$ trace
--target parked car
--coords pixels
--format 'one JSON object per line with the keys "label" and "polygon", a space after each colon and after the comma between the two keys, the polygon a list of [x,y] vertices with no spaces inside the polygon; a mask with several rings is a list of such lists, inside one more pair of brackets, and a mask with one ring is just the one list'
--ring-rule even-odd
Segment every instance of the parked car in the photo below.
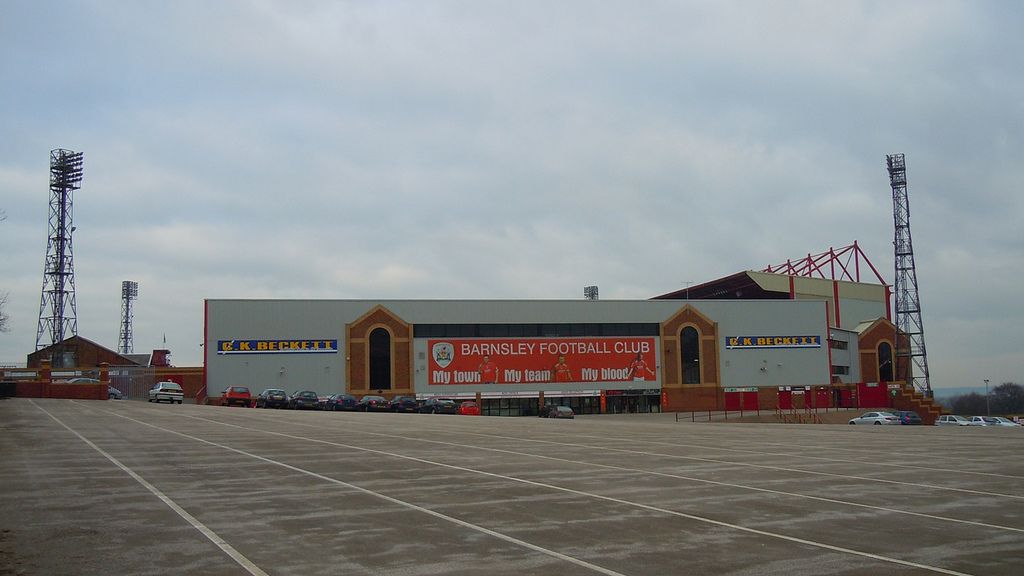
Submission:
{"label": "parked car", "polygon": [[290,396],[288,403],[288,409],[319,409],[319,398],[316,392],[307,390],[303,391],[299,391]]}
{"label": "parked car", "polygon": [[974,416],[969,419],[968,425],[973,426],[993,426],[998,425],[998,421],[996,418],[988,416]]}
{"label": "parked car", "polygon": [[923,421],[917,412],[911,411],[895,411],[891,413],[897,417],[900,425],[922,425]]}
{"label": "parked car", "polygon": [[383,396],[367,395],[360,399],[357,405],[357,410],[366,412],[375,411],[389,411],[389,403]]}
{"label": "parked car", "polygon": [[265,389],[257,396],[255,406],[257,408],[287,408],[289,399],[287,393],[281,389]]}
{"label": "parked car", "polygon": [[72,378],[66,381],[66,383],[94,384],[98,384],[101,383],[100,380],[94,378],[80,377]]}
{"label": "parked car", "polygon": [[473,401],[464,401],[459,405],[458,410],[458,414],[462,415],[466,415],[479,416],[481,413],[479,405]]}
{"label": "parked car", "polygon": [[337,394],[329,397],[325,405],[324,409],[334,411],[342,410],[347,411],[353,411],[357,409],[358,405],[358,400],[355,396],[348,394]]}
{"label": "parked car", "polygon": [[458,406],[453,400],[444,398],[428,398],[419,408],[419,413],[444,414],[458,414]]}
{"label": "parked car", "polygon": [[550,406],[547,415],[548,418],[565,419],[574,419],[574,412],[570,406]]}
{"label": "parked car", "polygon": [[935,425],[940,426],[965,426],[969,425],[969,420],[959,415],[942,415],[936,420]]}
{"label": "parked car", "polygon": [[868,412],[858,417],[852,419],[847,422],[851,425],[865,424],[878,425],[897,425],[901,424],[899,420],[893,413],[877,411],[879,412]]}
{"label": "parked car", "polygon": [[178,383],[166,381],[155,383],[148,393],[148,401],[158,403],[164,401],[181,404],[183,401],[183,391]]}
{"label": "parked car", "polygon": [[122,400],[124,397],[123,393],[118,389],[108,384],[108,399],[115,400]]}
{"label": "parked car", "polygon": [[251,392],[248,387],[236,386],[226,388],[222,393],[220,402],[221,406],[227,406],[238,405],[246,407],[250,406],[252,402]]}
{"label": "parked car", "polygon": [[1006,426],[1017,427],[1021,426],[1021,425],[1011,420],[1004,417],[994,417],[998,422],[998,426]]}
{"label": "parked car", "polygon": [[417,412],[419,405],[415,397],[405,396],[395,396],[389,403],[389,410],[396,412]]}

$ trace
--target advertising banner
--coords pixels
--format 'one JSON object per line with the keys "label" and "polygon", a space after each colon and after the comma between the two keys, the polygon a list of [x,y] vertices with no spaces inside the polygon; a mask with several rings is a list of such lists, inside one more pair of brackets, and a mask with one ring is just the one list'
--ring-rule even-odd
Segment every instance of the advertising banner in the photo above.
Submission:
{"label": "advertising banner", "polygon": [[730,336],[725,338],[726,349],[750,349],[773,348],[821,348],[821,337],[817,335],[787,335],[785,336]]}
{"label": "advertising banner", "polygon": [[238,339],[234,340],[218,340],[217,355],[238,354],[286,354],[309,353],[338,353],[338,341],[334,339],[258,339]]}
{"label": "advertising banner", "polygon": [[574,338],[429,339],[429,385],[473,384],[528,384],[574,382],[656,382],[655,337],[582,337]]}

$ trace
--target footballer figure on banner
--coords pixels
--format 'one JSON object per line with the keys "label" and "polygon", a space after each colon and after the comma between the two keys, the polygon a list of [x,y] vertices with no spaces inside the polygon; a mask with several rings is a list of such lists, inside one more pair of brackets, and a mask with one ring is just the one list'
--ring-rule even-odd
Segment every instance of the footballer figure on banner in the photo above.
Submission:
{"label": "footballer figure on banner", "polygon": [[483,358],[483,362],[478,366],[478,370],[482,384],[493,384],[497,382],[498,368],[496,364],[491,361],[489,356],[485,355]]}
{"label": "footballer figure on banner", "polygon": [[641,381],[646,380],[646,374],[655,375],[655,372],[651,369],[649,367],[643,359],[641,353],[637,353],[635,359],[629,364],[628,369],[629,378],[634,381]]}

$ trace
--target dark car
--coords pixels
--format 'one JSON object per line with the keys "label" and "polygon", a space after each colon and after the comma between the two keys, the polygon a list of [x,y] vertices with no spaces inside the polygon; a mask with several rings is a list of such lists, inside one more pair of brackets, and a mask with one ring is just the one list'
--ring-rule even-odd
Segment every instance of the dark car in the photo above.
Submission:
{"label": "dark car", "polygon": [[266,389],[257,396],[255,406],[258,408],[287,408],[289,399],[287,393],[281,389]]}
{"label": "dark car", "polygon": [[419,408],[419,413],[444,414],[458,414],[458,406],[453,400],[444,398],[428,398]]}
{"label": "dark car", "polygon": [[894,411],[893,413],[898,419],[900,425],[922,425],[923,422],[919,414],[913,411]]}
{"label": "dark car", "polygon": [[319,398],[316,392],[307,390],[297,392],[290,397],[288,401],[288,409],[311,409],[315,410],[320,408]]}
{"label": "dark car", "polygon": [[366,412],[375,411],[389,411],[389,403],[383,396],[367,395],[360,399],[357,406],[357,410]]}
{"label": "dark car", "polygon": [[358,400],[355,396],[347,394],[337,394],[329,397],[324,407],[325,410],[338,411],[355,411],[358,407]]}
{"label": "dark car", "polygon": [[419,405],[416,398],[408,396],[397,396],[389,402],[389,409],[394,412],[417,412]]}

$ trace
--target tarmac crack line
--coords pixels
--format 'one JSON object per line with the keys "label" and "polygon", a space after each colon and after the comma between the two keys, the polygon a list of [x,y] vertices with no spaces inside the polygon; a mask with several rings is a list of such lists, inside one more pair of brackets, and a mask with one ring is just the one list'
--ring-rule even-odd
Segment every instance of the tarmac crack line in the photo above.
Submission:
{"label": "tarmac crack line", "polygon": [[157,488],[121,462],[48,411],[29,399],[30,403],[78,438],[128,475],[160,500],[253,576],[270,576],[253,562],[239,552],[215,532],[209,528],[185,510]]}
{"label": "tarmac crack line", "polygon": [[[298,440],[307,441],[367,452],[470,473],[567,493],[642,509],[662,514],[679,517],[728,529],[831,551],[952,576],[973,576],[962,572],[918,563],[868,552],[739,525],[710,518],[625,500],[561,486],[449,464],[368,448],[341,443],[247,427],[189,415],[179,415],[184,417],[208,422],[213,424]],[[290,468],[297,471],[304,471],[299,468],[237,449],[221,445],[114,413],[110,413],[139,423],[176,434]],[[359,490],[364,489],[308,471],[304,472],[318,477],[351,486]]]}

